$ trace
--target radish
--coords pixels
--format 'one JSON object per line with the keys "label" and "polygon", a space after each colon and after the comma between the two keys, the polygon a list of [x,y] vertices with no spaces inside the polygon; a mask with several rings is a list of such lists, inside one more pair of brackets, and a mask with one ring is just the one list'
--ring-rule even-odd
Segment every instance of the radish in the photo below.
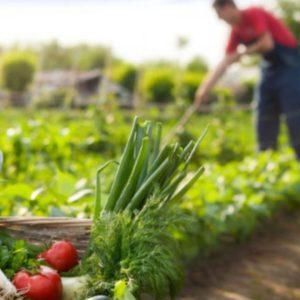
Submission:
{"label": "radish", "polygon": [[48,250],[38,255],[38,259],[44,260],[47,263],[53,268],[59,272],[66,272],[68,271],[77,265],[79,261],[78,254],[76,249],[70,242],[64,241],[61,241],[54,243]]}

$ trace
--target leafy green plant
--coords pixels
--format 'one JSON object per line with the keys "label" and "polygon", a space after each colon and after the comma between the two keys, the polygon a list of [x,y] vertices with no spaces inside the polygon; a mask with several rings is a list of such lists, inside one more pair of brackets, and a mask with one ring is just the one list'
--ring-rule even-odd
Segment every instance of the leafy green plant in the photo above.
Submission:
{"label": "leafy green plant", "polygon": [[39,262],[36,259],[37,254],[41,253],[41,248],[32,245],[28,243],[23,240],[18,240],[11,237],[2,230],[0,233],[0,269],[5,272],[6,275],[11,278],[14,274],[22,268],[25,268],[33,270],[39,266]]}
{"label": "leafy green plant", "polygon": [[[124,295],[131,297],[146,293],[160,297],[177,292],[174,286],[179,287],[184,263],[200,253],[204,256],[221,249],[224,241],[243,242],[262,224],[283,210],[298,209],[300,192],[299,175],[299,164],[293,160],[293,154],[287,149],[286,134],[282,138],[283,149],[279,154],[273,153],[254,154],[254,137],[251,126],[252,118],[251,112],[218,110],[209,115],[200,114],[193,117],[179,139],[183,146],[167,145],[169,154],[178,164],[178,168],[172,169],[168,166],[167,171],[176,176],[170,181],[175,185],[166,184],[161,178],[155,178],[155,186],[148,186],[139,206],[129,210],[104,209],[111,194],[111,183],[116,180],[115,166],[104,169],[101,175],[101,192],[94,177],[99,165],[110,160],[116,161],[126,145],[127,137],[132,132],[134,148],[129,142],[129,154],[119,166],[127,170],[122,176],[122,184],[117,186],[116,203],[120,200],[121,194],[126,190],[126,208],[138,191],[132,188],[138,177],[132,177],[134,168],[151,158],[148,166],[153,165],[160,128],[151,123],[143,124],[137,121],[133,131],[131,127],[132,112],[114,110],[110,106],[84,111],[30,111],[25,115],[19,110],[7,110],[0,113],[0,147],[3,154],[3,164],[0,176],[0,216],[14,215],[23,216],[27,215],[52,216],[90,217],[94,210],[94,195],[101,195],[92,234],[91,250],[81,271],[91,273],[89,293],[116,294],[121,300]],[[178,181],[172,181],[178,176],[178,180],[185,174],[185,180],[176,187],[179,192],[191,178],[204,160],[207,173],[184,194],[180,194],[177,201],[166,201],[165,192],[170,193]],[[170,106],[164,115],[158,108],[142,111],[143,115],[164,122],[164,128],[168,130],[173,127],[181,113],[179,106]],[[203,128],[210,122],[210,129],[200,148],[190,145],[190,139],[199,135],[199,128]],[[185,148],[188,153],[192,148],[196,149],[189,163],[189,169],[183,173],[186,160],[176,160]],[[109,141],[109,146],[90,149],[88,146],[99,141]],[[150,152],[142,154],[143,144]],[[140,153],[141,160],[136,160]]]}
{"label": "leafy green plant", "polygon": [[[161,199],[151,199],[143,210],[132,219],[131,214],[125,213],[105,213],[96,222],[93,227],[90,250],[93,254],[87,258],[83,264],[85,272],[91,275],[90,285],[88,289],[90,296],[98,293],[111,294],[114,287],[117,281],[122,280],[128,283],[130,289],[138,298],[143,293],[149,294],[157,299],[163,299],[168,295],[175,295],[180,288],[183,277],[182,265],[179,258],[179,250],[177,241],[173,237],[171,228],[177,228],[176,224],[183,223],[183,214],[179,213],[175,214],[174,211],[165,205],[161,206]],[[99,266],[103,266],[99,270]]]}
{"label": "leafy green plant", "polygon": [[35,99],[34,98],[33,105],[37,108],[66,108],[70,107],[74,104],[75,96],[73,89],[61,88],[56,90],[52,91],[45,92],[40,95]]}
{"label": "leafy green plant", "polygon": [[291,30],[292,30],[296,37],[299,42],[300,38],[299,21],[300,6],[299,2],[291,0],[279,0],[278,3],[279,10],[282,16],[282,17]]}
{"label": "leafy green plant", "polygon": [[209,69],[207,64],[203,57],[196,56],[189,61],[186,66],[186,70],[193,73],[206,73],[208,70]]}
{"label": "leafy green plant", "polygon": [[31,54],[23,52],[13,52],[6,54],[3,58],[2,63],[1,76],[3,85],[8,91],[13,92],[24,92],[28,87],[31,82],[32,82],[35,70],[35,59]]}
{"label": "leafy green plant", "polygon": [[190,102],[192,102],[194,101],[196,92],[198,88],[201,84],[204,78],[204,74],[202,73],[198,73],[189,71],[184,73],[182,81],[181,90],[180,94],[182,98],[186,99]]}
{"label": "leafy green plant", "polygon": [[145,95],[146,100],[150,102],[159,103],[166,103],[174,101],[175,97],[175,79],[173,74],[171,70],[167,69],[160,69],[156,68],[150,70],[145,73],[142,79],[142,90]]}
{"label": "leafy green plant", "polygon": [[130,92],[133,93],[136,85],[138,73],[136,67],[132,65],[123,63],[121,64],[117,64],[113,69],[112,75],[112,79]]}

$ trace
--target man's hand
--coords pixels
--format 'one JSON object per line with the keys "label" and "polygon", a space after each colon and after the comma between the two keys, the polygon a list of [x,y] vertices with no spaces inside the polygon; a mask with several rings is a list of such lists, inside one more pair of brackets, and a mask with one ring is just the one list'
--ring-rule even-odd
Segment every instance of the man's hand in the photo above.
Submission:
{"label": "man's hand", "polygon": [[212,90],[216,83],[221,77],[225,72],[228,66],[237,61],[241,58],[241,54],[237,52],[233,53],[225,56],[221,62],[218,65],[215,70],[212,71],[207,77],[203,83],[198,89],[195,96],[194,107],[198,110],[203,102],[206,101],[211,90]]}
{"label": "man's hand", "polygon": [[234,63],[239,62],[244,53],[242,52],[237,52],[239,51],[235,52],[231,54],[226,57],[227,63],[229,65],[233,64]]}

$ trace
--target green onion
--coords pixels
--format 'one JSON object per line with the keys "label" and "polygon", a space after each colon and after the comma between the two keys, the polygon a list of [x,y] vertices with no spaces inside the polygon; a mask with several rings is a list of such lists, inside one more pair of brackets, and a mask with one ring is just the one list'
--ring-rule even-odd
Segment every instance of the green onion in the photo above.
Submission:
{"label": "green onion", "polygon": [[204,172],[204,167],[201,167],[188,182],[171,200],[171,202],[175,202],[181,200],[182,198],[186,193],[194,184],[200,177]]}
{"label": "green onion", "polygon": [[169,198],[173,195],[176,190],[178,186],[186,176],[187,175],[186,172],[181,172],[183,173],[179,173],[171,183],[163,190],[161,194],[165,197]]}
{"label": "green onion", "polygon": [[142,146],[140,150],[131,174],[129,179],[122,193],[117,202],[114,210],[119,211],[125,208],[129,201],[135,191],[136,187],[138,183],[139,175],[142,170],[144,162],[146,158],[148,152],[149,146],[149,138],[144,138],[143,141]]}
{"label": "green onion", "polygon": [[185,164],[185,168],[187,168],[192,158],[199,146],[202,141],[206,135],[208,130],[208,126],[207,126],[200,137],[198,139],[194,146],[194,147],[189,155],[189,156]]}
{"label": "green onion", "polygon": [[167,158],[159,167],[154,173],[150,175],[150,176],[140,188],[135,195],[131,200],[131,201],[127,206],[126,208],[131,211],[138,208],[149,191],[149,188],[152,187],[155,182],[160,176],[167,168],[169,165],[169,158]]}
{"label": "green onion", "polygon": [[[160,123],[147,122],[143,125],[139,125],[138,118],[135,118],[132,129],[110,191],[107,202],[103,210],[108,211],[120,212],[126,210],[132,213],[136,210],[144,208],[151,196],[157,196],[162,204],[169,202],[179,201],[204,172],[204,167],[199,168],[189,181],[178,192],[178,188],[187,176],[190,163],[197,149],[207,132],[207,127],[196,142],[190,141],[184,149],[177,144],[167,144],[160,150],[162,127]],[[99,169],[97,173],[97,193],[94,218],[98,217],[101,209],[100,184],[100,174],[103,169]]]}
{"label": "green onion", "polygon": [[114,208],[118,198],[122,192],[123,188],[127,181],[128,177],[132,169],[133,165],[134,150],[136,133],[138,124],[138,119],[139,118],[135,117],[132,129],[119,166],[107,201],[105,208],[108,211],[112,211]]}
{"label": "green onion", "polygon": [[157,122],[155,130],[155,135],[156,133],[155,139],[153,151],[151,159],[151,164],[154,161],[157,156],[158,156],[160,147],[162,131],[162,124]]}
{"label": "green onion", "polygon": [[97,170],[96,177],[96,198],[94,208],[94,220],[98,218],[100,216],[101,208],[101,178],[100,176],[103,170],[107,167],[112,163],[118,163],[115,161],[109,161],[107,162]]}

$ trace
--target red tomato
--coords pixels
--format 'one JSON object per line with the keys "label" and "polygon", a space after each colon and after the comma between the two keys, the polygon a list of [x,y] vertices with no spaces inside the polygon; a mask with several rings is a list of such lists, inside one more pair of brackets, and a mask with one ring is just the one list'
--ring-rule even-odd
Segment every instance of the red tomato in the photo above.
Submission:
{"label": "red tomato", "polygon": [[40,254],[38,257],[46,261],[49,265],[55,269],[60,272],[64,272],[68,271],[77,265],[79,261],[78,254],[76,248],[69,242],[64,241],[60,241],[53,244],[50,249]]}
{"label": "red tomato", "polygon": [[38,274],[32,275],[25,271],[20,271],[14,276],[13,283],[18,291],[26,297],[26,299],[35,300],[62,300],[62,284],[61,279],[57,271],[45,266],[41,266]]}

